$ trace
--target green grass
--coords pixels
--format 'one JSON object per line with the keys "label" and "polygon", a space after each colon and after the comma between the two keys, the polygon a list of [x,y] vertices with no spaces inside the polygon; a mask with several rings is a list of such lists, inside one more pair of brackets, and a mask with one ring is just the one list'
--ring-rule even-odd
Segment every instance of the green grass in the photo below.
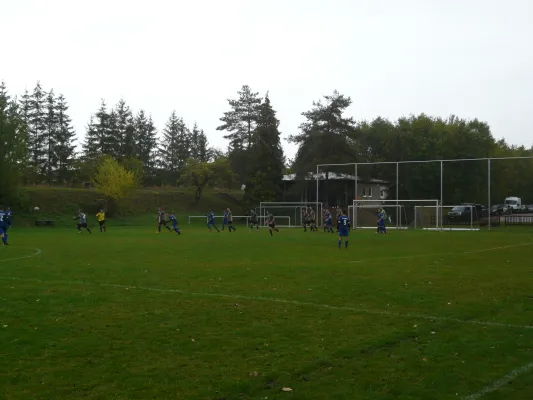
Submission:
{"label": "green grass", "polygon": [[[0,399],[8,399],[302,399],[460,399],[479,392],[514,370],[533,362],[533,231],[521,229],[486,232],[393,232],[385,237],[364,231],[351,234],[349,251],[336,249],[336,235],[285,229],[271,238],[265,229],[252,233],[239,226],[237,233],[209,233],[206,228],[184,226],[182,237],[165,232],[156,236],[154,227],[113,228],[112,221],[109,233],[77,234],[74,229],[13,229],[10,234],[11,247],[0,248]],[[482,399],[533,399],[533,370],[528,370]],[[283,392],[282,387],[291,387],[293,392]]]}

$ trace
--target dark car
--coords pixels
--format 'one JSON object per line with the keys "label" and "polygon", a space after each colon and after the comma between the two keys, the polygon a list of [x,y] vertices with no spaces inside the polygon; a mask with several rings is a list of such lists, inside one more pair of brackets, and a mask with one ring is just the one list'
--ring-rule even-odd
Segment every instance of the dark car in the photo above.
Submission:
{"label": "dark car", "polygon": [[509,214],[510,212],[509,208],[506,205],[502,204],[497,204],[499,205],[495,205],[491,206],[491,210],[490,212],[491,216],[500,216],[505,214]]}
{"label": "dark car", "polygon": [[452,208],[452,210],[448,214],[448,220],[451,222],[463,222],[478,221],[480,218],[488,216],[488,212],[485,206],[478,204],[474,204],[466,203]]}

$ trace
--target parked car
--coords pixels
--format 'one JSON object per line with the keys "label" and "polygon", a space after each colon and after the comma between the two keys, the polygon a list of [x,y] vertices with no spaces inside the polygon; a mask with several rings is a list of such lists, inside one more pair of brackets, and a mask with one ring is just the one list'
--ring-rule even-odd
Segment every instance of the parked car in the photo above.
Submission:
{"label": "parked car", "polygon": [[510,213],[510,209],[505,205],[503,204],[500,204],[496,205],[492,205],[491,208],[490,212],[491,216],[499,216]]}
{"label": "parked car", "polygon": [[525,206],[527,210],[527,212],[532,213],[533,211],[533,204],[529,204],[531,205],[527,205]]}
{"label": "parked car", "polygon": [[464,203],[464,204],[453,207],[451,211],[448,212],[448,220],[451,222],[461,222],[478,221],[480,218],[488,216],[488,211],[486,207],[480,204],[468,203]]}

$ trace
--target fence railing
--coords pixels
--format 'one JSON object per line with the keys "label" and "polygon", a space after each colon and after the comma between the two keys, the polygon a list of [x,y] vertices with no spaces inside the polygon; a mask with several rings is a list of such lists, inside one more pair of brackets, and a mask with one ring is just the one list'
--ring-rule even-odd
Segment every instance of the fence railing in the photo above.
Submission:
{"label": "fence railing", "polygon": [[531,215],[526,216],[522,215],[508,215],[504,217],[504,224],[505,226],[514,225],[533,225],[533,216]]}

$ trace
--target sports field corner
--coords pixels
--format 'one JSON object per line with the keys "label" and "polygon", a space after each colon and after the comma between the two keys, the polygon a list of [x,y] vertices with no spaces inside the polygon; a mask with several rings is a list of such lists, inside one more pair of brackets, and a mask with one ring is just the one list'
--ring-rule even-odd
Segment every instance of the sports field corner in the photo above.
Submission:
{"label": "sports field corner", "polygon": [[349,248],[337,250],[335,234],[284,228],[271,238],[265,228],[251,231],[239,225],[236,232],[210,232],[204,227],[183,225],[181,237],[166,231],[157,235],[152,227],[112,228],[107,233],[77,234],[75,229],[13,229],[13,246],[0,248],[0,375],[5,399],[106,398],[130,399],[163,398],[198,399],[450,399],[533,399],[533,300],[531,266],[533,251],[533,231],[526,227],[477,232],[394,231],[384,236],[361,230],[350,233]]}

